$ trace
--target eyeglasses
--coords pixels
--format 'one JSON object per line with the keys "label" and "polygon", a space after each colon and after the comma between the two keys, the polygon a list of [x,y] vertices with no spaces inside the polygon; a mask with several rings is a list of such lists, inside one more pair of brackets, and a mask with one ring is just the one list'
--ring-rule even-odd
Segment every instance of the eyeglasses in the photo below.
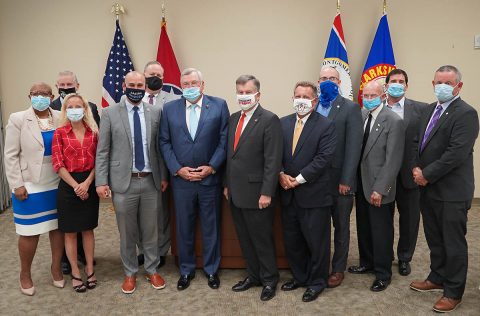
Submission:
{"label": "eyeglasses", "polygon": [[321,82],[329,80],[327,81],[336,81],[340,80],[336,77],[320,77],[319,79]]}

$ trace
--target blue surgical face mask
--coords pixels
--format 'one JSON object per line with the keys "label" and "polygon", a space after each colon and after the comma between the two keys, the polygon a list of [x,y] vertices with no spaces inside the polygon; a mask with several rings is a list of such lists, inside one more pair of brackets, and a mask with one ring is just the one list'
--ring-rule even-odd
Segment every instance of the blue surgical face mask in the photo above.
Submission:
{"label": "blue surgical face mask", "polygon": [[329,80],[323,82],[319,84],[320,92],[320,96],[319,100],[322,107],[328,108],[330,105],[331,101],[332,101],[338,96],[339,92],[338,85],[335,83]]}
{"label": "blue surgical face mask", "polygon": [[434,91],[438,101],[441,103],[444,103],[454,98],[453,91],[454,89],[458,84],[453,87],[447,84],[436,84],[434,88]]}
{"label": "blue surgical face mask", "polygon": [[395,98],[397,98],[403,96],[405,93],[405,87],[403,84],[397,83],[389,83],[388,86],[387,93],[391,96]]}
{"label": "blue surgical face mask", "polygon": [[50,106],[51,100],[49,97],[47,97],[39,95],[40,96],[31,96],[31,104],[34,109],[41,112],[44,111]]}
{"label": "blue surgical face mask", "polygon": [[363,99],[363,105],[366,110],[371,111],[378,107],[381,103],[382,102],[380,96],[377,97],[372,99]]}
{"label": "blue surgical face mask", "polygon": [[83,119],[84,115],[84,109],[82,108],[67,108],[66,111],[67,118],[72,122],[77,122]]}
{"label": "blue surgical face mask", "polygon": [[195,101],[200,95],[200,88],[198,87],[188,87],[190,88],[185,88],[182,93],[184,98],[188,100],[189,101]]}

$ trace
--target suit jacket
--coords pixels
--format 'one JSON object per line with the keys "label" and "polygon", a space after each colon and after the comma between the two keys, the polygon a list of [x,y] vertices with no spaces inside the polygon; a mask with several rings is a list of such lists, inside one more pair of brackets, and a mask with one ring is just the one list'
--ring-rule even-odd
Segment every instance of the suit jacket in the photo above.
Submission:
{"label": "suit jacket", "polygon": [[[422,193],[433,199],[444,201],[469,201],[473,198],[474,186],[473,147],[479,131],[479,124],[477,111],[461,99],[457,98],[446,109],[430,134],[422,151],[419,152],[418,161],[418,166],[422,169],[423,175],[428,181],[427,186],[421,188]],[[429,121],[437,103],[430,104],[421,124],[420,143],[423,137]]]}
{"label": "suit jacket", "polygon": [[[98,126],[100,126],[100,117],[98,113],[97,107],[94,103],[88,102],[92,112],[93,117]],[[62,104],[59,96],[58,98],[54,99],[51,104],[50,107],[54,109],[54,110],[61,111],[61,108]]]}
{"label": "suit jacket", "polygon": [[160,126],[159,139],[159,145],[164,157],[165,162],[172,177],[172,182],[174,186],[180,186],[187,187],[191,186],[191,182],[185,180],[178,176],[175,176],[179,169],[186,166],[194,168],[204,165],[209,165],[217,172],[203,179],[199,184],[208,185],[221,185],[221,173],[226,157],[226,148],[228,128],[229,110],[225,100],[207,95],[203,95],[202,107],[195,138],[196,139],[192,139],[186,123],[186,100],[183,98],[169,102],[164,107]]}
{"label": "suit jacket", "polygon": [[172,93],[168,93],[162,90],[161,90],[159,94],[156,97],[155,106],[161,107],[160,108],[162,111],[163,109],[165,104],[171,101],[173,101],[181,98],[181,96]]}
{"label": "suit jacket", "polygon": [[[404,125],[401,118],[387,107],[382,105],[383,107],[372,126],[369,137],[365,146],[364,152],[360,164],[362,185],[366,201],[370,201],[370,196],[374,190],[382,195],[382,204],[390,203],[394,201],[396,192],[396,179],[400,169],[402,162],[405,140],[405,132]],[[365,121],[368,117],[368,113],[365,109],[361,111]]]}
{"label": "suit jacket", "polygon": [[[44,145],[40,127],[39,126],[33,110],[31,107],[24,111],[13,113],[10,116],[6,128],[6,133],[4,153],[5,157],[5,169],[8,182],[12,189],[24,186],[24,182],[31,182],[35,183],[39,181],[40,177],[44,154]],[[58,126],[59,121],[60,112],[52,110],[52,117],[54,126]]]}
{"label": "suit jacket", "polygon": [[296,114],[289,115],[281,119],[283,138],[283,152],[282,169],[285,174],[295,177],[301,174],[306,181],[306,183],[300,185],[293,189],[285,190],[279,187],[282,204],[287,206],[294,199],[299,206],[303,208],[313,208],[324,207],[332,205],[333,201],[332,197],[329,191],[330,183],[329,169],[335,150],[336,142],[335,123],[316,112],[312,112],[304,126],[293,155],[292,154],[293,135],[297,118]]}
{"label": "suit jacket", "polygon": [[404,116],[403,120],[405,128],[405,145],[402,165],[399,174],[400,180],[404,188],[413,189],[419,186],[413,181],[412,170],[416,165],[416,158],[418,154],[419,142],[419,135],[422,118],[425,112],[428,108],[426,103],[416,101],[406,98],[404,102]]}
{"label": "suit jacket", "polygon": [[350,191],[353,193],[356,191],[356,178],[357,168],[360,158],[363,130],[361,109],[359,105],[339,95],[334,101],[331,109],[327,117],[335,123],[335,127],[337,143],[331,169],[333,189],[333,193],[338,195],[338,185],[343,184],[351,187]]}
{"label": "suit jacket", "polygon": [[236,150],[233,149],[236,128],[240,118],[241,111],[232,114],[229,121],[229,126],[227,152],[226,185],[229,191],[229,197],[237,208],[243,208],[258,209],[258,203],[260,195],[264,195],[273,197],[277,188],[279,172],[281,171],[281,165],[283,148],[282,130],[279,118],[273,113],[264,109],[259,104],[240,137]]}
{"label": "suit jacket", "polygon": [[[124,100],[116,104],[103,109],[96,156],[96,186],[105,185],[109,185],[113,192],[124,193],[128,188],[130,184],[133,164],[132,138],[126,105]],[[160,122],[161,112],[159,108],[155,108],[146,103],[143,103],[148,147],[148,154],[153,176],[155,187],[160,190],[161,181],[166,179],[166,170],[157,143],[158,131]]]}

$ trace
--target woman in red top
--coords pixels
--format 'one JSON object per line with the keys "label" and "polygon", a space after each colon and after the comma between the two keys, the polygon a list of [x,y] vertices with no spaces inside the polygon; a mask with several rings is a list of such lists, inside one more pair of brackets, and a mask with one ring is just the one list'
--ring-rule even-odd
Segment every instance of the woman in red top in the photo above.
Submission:
{"label": "woman in red top", "polygon": [[[87,101],[81,96],[77,94],[70,94],[65,97],[62,105],[59,125],[54,134],[52,148],[52,157],[53,169],[61,178],[58,189],[57,202],[59,229],[65,233],[65,247],[67,256],[72,268],[72,286],[76,292],[84,292],[88,289],[94,289],[97,283],[93,268],[94,246],[94,236],[93,229],[98,226],[99,199],[94,185],[95,171],[95,156],[98,139],[98,129]],[[77,232],[82,232],[83,247],[85,252],[86,262],[85,273],[88,279],[83,283],[77,263]]]}

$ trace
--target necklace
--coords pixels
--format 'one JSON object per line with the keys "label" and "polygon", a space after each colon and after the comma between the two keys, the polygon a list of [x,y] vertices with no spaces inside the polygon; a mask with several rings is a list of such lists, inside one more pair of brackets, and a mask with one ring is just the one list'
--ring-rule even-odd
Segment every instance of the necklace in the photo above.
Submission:
{"label": "necklace", "polygon": [[48,111],[48,119],[41,119],[35,114],[39,128],[43,131],[49,131],[54,129],[53,123],[53,119],[50,111]]}

